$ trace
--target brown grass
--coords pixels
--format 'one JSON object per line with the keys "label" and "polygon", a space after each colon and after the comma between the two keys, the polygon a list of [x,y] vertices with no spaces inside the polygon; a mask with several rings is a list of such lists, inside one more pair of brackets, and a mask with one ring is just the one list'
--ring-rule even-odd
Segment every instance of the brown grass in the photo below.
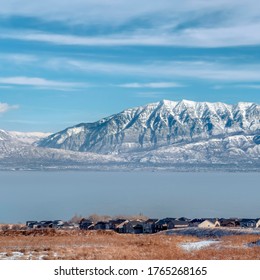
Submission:
{"label": "brown grass", "polygon": [[260,259],[260,247],[247,247],[248,243],[258,241],[260,237],[256,235],[244,235],[223,237],[219,239],[219,243],[200,250],[186,251],[179,244],[187,242],[194,242],[202,240],[196,237],[190,236],[169,236],[161,234],[149,235],[138,235],[120,234],[110,231],[103,231],[57,230],[53,230],[9,231],[0,231],[0,253],[6,253],[5,257],[12,257],[13,252],[20,252],[24,254],[19,259],[41,259],[52,260],[56,259],[79,260],[98,260],[102,259],[107,260],[150,260],[157,259],[174,260],[181,259],[186,260],[190,259],[194,260],[201,259],[215,259],[220,260],[224,259],[249,260],[256,260]]}

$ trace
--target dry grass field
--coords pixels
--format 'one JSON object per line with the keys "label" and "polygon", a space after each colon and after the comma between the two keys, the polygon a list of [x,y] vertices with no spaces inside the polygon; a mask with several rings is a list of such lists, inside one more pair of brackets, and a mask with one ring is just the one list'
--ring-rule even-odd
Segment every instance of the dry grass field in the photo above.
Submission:
{"label": "dry grass field", "polygon": [[212,259],[220,260],[224,259],[239,260],[255,260],[260,259],[260,246],[257,246],[260,236],[254,235],[227,236],[216,239],[202,238],[191,236],[165,235],[163,234],[145,235],[139,235],[119,234],[109,231],[105,231],[53,230],[47,230],[17,231],[13,230],[5,231],[0,231],[0,259],[17,259],[36,260],[40,259],[47,260],[63,259],[70,260],[150,260],[158,259],[173,260],[181,259],[185,260]]}

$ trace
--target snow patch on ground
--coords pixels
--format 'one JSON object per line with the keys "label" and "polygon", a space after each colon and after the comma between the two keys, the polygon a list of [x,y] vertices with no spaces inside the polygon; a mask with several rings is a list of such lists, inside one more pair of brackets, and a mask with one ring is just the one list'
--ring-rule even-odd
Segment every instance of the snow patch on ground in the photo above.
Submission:
{"label": "snow patch on ground", "polygon": [[186,243],[182,243],[181,242],[180,247],[183,249],[187,251],[199,250],[214,244],[217,244],[221,241],[207,240],[202,240],[204,241],[190,242]]}
{"label": "snow patch on ground", "polygon": [[4,253],[0,253],[0,260],[18,260],[22,258],[23,258],[24,254],[20,252],[12,252],[11,254],[3,252]]}

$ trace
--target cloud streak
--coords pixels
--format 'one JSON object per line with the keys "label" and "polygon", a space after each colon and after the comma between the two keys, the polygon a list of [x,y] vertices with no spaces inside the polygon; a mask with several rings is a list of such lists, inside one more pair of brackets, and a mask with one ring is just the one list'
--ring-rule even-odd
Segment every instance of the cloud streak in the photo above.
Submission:
{"label": "cloud streak", "polygon": [[10,105],[6,103],[0,103],[0,114],[2,114],[8,112],[8,111],[17,109],[20,107],[17,105]]}
{"label": "cloud streak", "polygon": [[[228,0],[230,1],[222,0],[215,1],[201,0],[188,0],[184,1],[174,0],[163,0],[159,1],[141,0],[122,1],[116,0],[74,0],[73,2],[69,0],[58,1],[48,0],[43,1],[27,0],[22,2],[19,0],[2,0],[1,3],[0,15],[7,17],[15,16],[37,18],[47,21],[61,21],[67,24],[98,25],[124,25],[130,21],[142,18],[147,25],[151,20],[154,25],[167,21],[177,25],[182,22],[214,13],[224,13],[224,20],[218,21],[218,25],[227,23],[232,24],[238,20],[245,22],[259,14],[260,3],[256,0]],[[204,24],[208,24],[207,20]]]}
{"label": "cloud streak", "polygon": [[11,32],[3,29],[0,35],[0,39],[11,39],[25,41],[30,41],[56,45],[81,46],[98,46],[103,47],[126,46],[149,46],[190,47],[210,48],[223,47],[245,46],[256,45],[260,45],[260,22],[258,23],[228,27],[200,28],[188,28],[177,32],[173,32],[169,30],[163,31],[159,29],[143,30],[131,33],[127,32],[115,34],[111,34],[102,36],[78,36],[67,34],[61,34],[38,32],[37,31]]}
{"label": "cloud streak", "polygon": [[[167,46],[212,48],[256,45],[260,45],[260,2],[256,0],[241,1],[231,0],[223,0],[213,1],[199,0],[195,2],[191,0],[184,1],[172,0],[161,0],[160,2],[147,0],[120,1],[116,0],[76,0],[72,2],[68,0],[58,1],[47,0],[39,4],[32,0],[28,0],[22,3],[18,0],[5,0],[1,5],[0,14],[6,17],[21,16],[40,19],[53,25],[52,32],[44,32],[39,30],[31,30],[21,29],[20,33],[15,29],[0,30],[0,38],[38,42],[57,45],[83,46]],[[63,25],[74,24],[84,26],[88,30],[95,30],[90,35],[80,36],[72,32],[73,28],[65,28],[62,34],[55,30],[56,21],[61,21]]]}
{"label": "cloud streak", "polygon": [[68,88],[70,89],[77,88],[82,88],[88,86],[87,84],[81,83],[74,83],[59,81],[52,80],[48,80],[43,78],[35,77],[28,77],[18,76],[16,77],[0,77],[0,84],[8,85],[23,86],[30,86],[40,88],[51,88],[61,90]]}
{"label": "cloud streak", "polygon": [[175,88],[182,87],[184,86],[178,83],[170,82],[154,82],[152,83],[131,83],[123,84],[119,85],[119,87],[128,88],[150,88],[154,89],[167,88]]}
{"label": "cloud streak", "polygon": [[[79,71],[92,72],[114,76],[112,75],[129,75],[137,77],[164,78],[169,78],[177,80],[190,79],[213,81],[232,82],[236,81],[243,82],[253,82],[260,81],[260,64],[235,64],[213,63],[205,61],[160,61],[135,64],[112,63],[108,62],[96,62],[72,60],[57,60],[55,64],[60,67]],[[141,84],[130,83],[128,86],[137,87],[141,87]],[[156,86],[155,82],[154,86]]]}

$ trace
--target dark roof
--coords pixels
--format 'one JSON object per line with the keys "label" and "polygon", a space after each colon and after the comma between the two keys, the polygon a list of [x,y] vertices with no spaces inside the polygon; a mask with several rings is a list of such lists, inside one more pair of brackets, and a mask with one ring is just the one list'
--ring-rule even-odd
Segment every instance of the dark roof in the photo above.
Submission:
{"label": "dark roof", "polygon": [[188,222],[191,223],[201,223],[207,220],[213,223],[213,224],[217,221],[219,220],[215,218],[200,218],[198,219],[193,219],[190,221]]}
{"label": "dark roof", "polygon": [[158,224],[167,224],[172,221],[175,221],[177,219],[175,218],[171,218],[167,217],[167,218],[160,219],[160,220],[155,223]]}
{"label": "dark roof", "polygon": [[185,217],[181,217],[177,219],[180,221],[190,221],[191,219]]}
{"label": "dark roof", "polygon": [[142,225],[144,223],[141,221],[137,220],[134,220],[130,221],[126,224],[124,225],[130,225],[134,227],[134,226],[138,225]]}
{"label": "dark roof", "polygon": [[91,223],[93,222],[89,219],[82,218],[84,219],[81,219],[79,223],[81,224],[84,223]]}
{"label": "dark roof", "polygon": [[54,222],[52,221],[41,221],[38,223],[43,224],[52,224]]}
{"label": "dark roof", "polygon": [[239,221],[241,222],[245,222],[243,223],[250,222],[255,222],[259,221],[256,219],[252,219],[244,218]]}
{"label": "dark roof", "polygon": [[194,219],[193,219],[189,222],[192,223],[201,223],[207,219],[201,218],[196,218]]}
{"label": "dark roof", "polygon": [[151,219],[153,218],[146,220],[145,223],[155,223],[159,220],[157,219]]}
{"label": "dark roof", "polygon": [[114,224],[120,224],[128,220],[124,219],[117,219],[115,220],[109,220],[109,223]]}
{"label": "dark roof", "polygon": [[219,219],[220,222],[237,222],[240,220],[237,218],[226,218],[228,219],[224,218]]}
{"label": "dark roof", "polygon": [[109,222],[104,221],[100,221],[95,224],[96,225],[102,225],[109,224]]}

